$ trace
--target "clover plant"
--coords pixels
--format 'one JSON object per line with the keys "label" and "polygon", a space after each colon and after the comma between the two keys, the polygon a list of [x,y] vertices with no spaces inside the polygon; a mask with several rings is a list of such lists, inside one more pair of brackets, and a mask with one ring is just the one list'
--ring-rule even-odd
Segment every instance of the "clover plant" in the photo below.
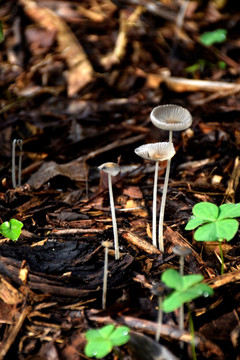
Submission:
{"label": "clover plant", "polygon": [[91,329],[87,331],[85,335],[87,340],[87,344],[84,350],[85,355],[89,357],[94,357],[100,359],[104,357],[111,352],[114,346],[120,346],[125,344],[129,341],[130,337],[129,333],[130,329],[126,326],[122,326],[115,328],[114,324],[110,324],[105,326],[100,329]]}
{"label": "clover plant", "polygon": [[8,221],[6,221],[0,225],[0,232],[4,237],[9,238],[9,239],[14,241],[18,240],[19,237],[21,233],[21,228],[23,227],[23,223],[22,222],[15,219],[11,219],[8,223]]}
{"label": "clover plant", "polygon": [[162,275],[161,280],[170,288],[175,290],[167,296],[163,302],[162,307],[163,311],[167,313],[175,310],[183,304],[195,299],[201,296],[208,296],[213,294],[213,289],[201,281],[205,278],[200,274],[180,275],[179,272],[174,269],[167,269]]}
{"label": "clover plant", "polygon": [[[162,310],[167,313],[171,312],[181,307],[184,303],[188,303],[193,300],[201,296],[206,297],[213,294],[213,289],[206,284],[201,281],[205,278],[200,274],[192,274],[183,276],[179,272],[174,269],[167,269],[162,275],[161,279],[164,284],[168,287],[174,289],[164,300],[162,304]],[[196,355],[194,337],[194,328],[191,313],[189,309],[189,319],[190,329],[192,337],[191,348],[192,346],[192,353],[193,359],[196,359]]]}
{"label": "clover plant", "polygon": [[196,204],[193,208],[193,215],[190,219],[185,228],[187,230],[192,230],[197,228],[194,234],[195,241],[218,241],[219,245],[221,260],[221,275],[224,271],[224,262],[222,248],[221,244],[223,240],[230,241],[234,237],[238,230],[239,222],[233,218],[240,217],[240,203],[236,204],[230,203],[221,205],[219,207],[214,204],[207,202],[203,202]]}
{"label": "clover plant", "polygon": [[200,39],[201,43],[207,46],[210,46],[216,43],[221,43],[225,41],[227,37],[227,30],[225,29],[216,29],[216,30],[208,32],[206,32],[201,35],[200,34]]}

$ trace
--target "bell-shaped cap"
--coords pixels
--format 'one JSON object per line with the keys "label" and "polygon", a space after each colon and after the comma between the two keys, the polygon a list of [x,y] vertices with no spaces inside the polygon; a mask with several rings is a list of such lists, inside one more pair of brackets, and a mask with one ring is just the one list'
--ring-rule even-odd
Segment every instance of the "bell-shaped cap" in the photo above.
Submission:
{"label": "bell-shaped cap", "polygon": [[176,245],[172,250],[175,255],[182,256],[186,256],[192,253],[192,252],[191,248],[190,248],[186,246],[184,246]]}
{"label": "bell-shaped cap", "polygon": [[101,170],[106,173],[110,174],[111,176],[115,176],[119,174],[121,170],[119,166],[115,163],[111,162],[106,162],[108,163],[105,163],[99,166],[98,169]]}
{"label": "bell-shaped cap", "polygon": [[151,291],[152,294],[155,295],[159,297],[161,297],[168,294],[169,293],[169,289],[166,287],[165,283],[161,282],[157,282],[159,283],[156,283],[152,286]]}
{"label": "bell-shaped cap", "polygon": [[186,129],[190,127],[192,123],[192,117],[189,111],[181,106],[168,104],[170,105],[163,105],[155,107],[152,111],[150,115],[150,118],[153,124],[157,127],[164,130],[175,131],[181,131]]}
{"label": "bell-shaped cap", "polygon": [[139,156],[147,160],[158,161],[162,161],[171,159],[175,154],[175,149],[172,143],[170,142],[159,142],[157,143],[151,143],[139,146],[139,147],[135,149],[135,153]]}

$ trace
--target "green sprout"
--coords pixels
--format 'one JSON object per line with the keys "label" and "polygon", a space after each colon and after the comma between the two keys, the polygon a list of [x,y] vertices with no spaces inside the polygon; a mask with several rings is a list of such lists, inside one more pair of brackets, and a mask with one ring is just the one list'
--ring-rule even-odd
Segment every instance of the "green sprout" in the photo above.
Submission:
{"label": "green sprout", "polygon": [[[161,279],[164,284],[168,287],[174,289],[164,300],[162,304],[162,310],[166,313],[171,312],[181,307],[184,303],[188,303],[193,300],[201,296],[207,297],[213,294],[213,289],[206,284],[201,281],[205,278],[200,274],[192,274],[183,276],[177,271],[173,269],[167,269],[162,275]],[[196,359],[196,355],[194,337],[194,328],[190,308],[188,305],[189,313],[189,322],[192,339],[191,343],[193,359]]]}
{"label": "green sprout", "polygon": [[216,29],[216,30],[208,32],[204,32],[201,36],[200,34],[200,41],[203,45],[208,46],[210,46],[216,43],[221,43],[225,41],[227,37],[227,30],[223,29]]}
{"label": "green sprout", "polygon": [[4,36],[3,25],[2,21],[0,21],[0,42],[1,44],[4,40]]}
{"label": "green sprout", "polygon": [[192,230],[198,228],[194,233],[194,237],[196,241],[218,241],[221,259],[221,274],[225,273],[224,272],[224,262],[222,248],[221,244],[224,240],[229,241],[234,237],[238,230],[239,225],[238,221],[233,218],[240,217],[240,203],[236,204],[230,203],[221,205],[219,207],[214,204],[207,202],[202,202],[197,204],[193,208],[193,215],[184,229],[188,230]]}
{"label": "green sprout", "polygon": [[129,341],[130,337],[129,333],[130,329],[126,326],[122,326],[115,328],[114,324],[110,324],[105,326],[100,329],[91,329],[87,331],[85,335],[88,342],[84,350],[85,355],[89,357],[94,357],[100,359],[104,357],[111,352],[114,346],[120,346],[125,344]]}
{"label": "green sprout", "polygon": [[204,59],[198,59],[195,63],[185,68],[186,73],[187,73],[195,77],[199,74],[197,73],[202,73],[206,68],[206,70],[214,68],[212,69],[215,69],[216,68],[221,70],[225,70],[227,66],[227,64],[223,61],[218,61],[217,63],[213,63],[208,61]]}
{"label": "green sprout", "polygon": [[21,233],[21,228],[23,227],[23,223],[22,222],[15,219],[11,219],[8,223],[8,221],[6,221],[0,225],[0,232],[4,237],[9,238],[9,239],[14,241],[18,240],[19,237]]}

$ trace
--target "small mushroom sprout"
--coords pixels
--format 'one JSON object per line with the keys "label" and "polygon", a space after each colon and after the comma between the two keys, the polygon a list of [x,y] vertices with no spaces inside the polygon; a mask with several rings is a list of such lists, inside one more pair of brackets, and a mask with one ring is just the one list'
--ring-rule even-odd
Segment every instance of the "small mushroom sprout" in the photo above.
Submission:
{"label": "small mushroom sprout", "polygon": [[[12,143],[12,182],[13,188],[16,188],[17,186],[21,186],[21,181],[22,163],[22,153],[23,143],[22,139],[14,139]],[[18,184],[16,184],[16,148],[18,145],[19,150],[18,169]]]}
{"label": "small mushroom sprout", "polygon": [[151,292],[152,294],[157,296],[158,298],[158,313],[157,324],[157,328],[155,336],[155,339],[158,343],[160,339],[162,325],[163,313],[162,306],[163,298],[167,293],[167,289],[164,283],[163,282],[159,282],[152,286]]}
{"label": "small mushroom sprout", "polygon": [[[139,156],[147,160],[155,161],[155,173],[154,177],[153,198],[152,223],[152,235],[153,245],[157,248],[157,226],[156,228],[157,218],[157,191],[158,171],[159,161],[169,160],[174,156],[175,152],[174,146],[173,146],[172,142],[159,142],[157,143],[153,143],[142,145],[135,149],[135,153]],[[162,252],[162,244],[159,243],[159,247]]]}
{"label": "small mushroom sprout", "polygon": [[190,255],[192,252],[191,248],[184,246],[177,245],[172,248],[174,254],[180,257],[180,267],[179,271],[182,276],[184,275],[184,260],[185,256]]}
{"label": "small mushroom sprout", "polygon": [[[181,131],[186,129],[190,127],[192,123],[192,117],[189,111],[181,106],[168,104],[170,105],[162,105],[155,107],[152,111],[150,115],[151,122],[157,127],[161,129],[169,131],[169,142],[173,143],[172,142],[172,131]],[[159,221],[159,235],[158,233],[159,241],[161,245],[160,251],[164,252],[163,233],[163,225],[165,208],[167,191],[168,185],[171,162],[171,158],[168,159],[163,190],[160,212]]]}
{"label": "small mushroom sprout", "polygon": [[112,176],[114,176],[118,175],[120,171],[120,167],[115,163],[111,162],[108,162],[103,164],[98,167],[99,169],[100,170],[108,174],[108,180],[109,194],[110,204],[112,219],[113,231],[114,241],[115,255],[115,259],[118,260],[120,256],[119,253],[118,235],[117,228],[117,224],[116,219],[114,202],[112,186]]}

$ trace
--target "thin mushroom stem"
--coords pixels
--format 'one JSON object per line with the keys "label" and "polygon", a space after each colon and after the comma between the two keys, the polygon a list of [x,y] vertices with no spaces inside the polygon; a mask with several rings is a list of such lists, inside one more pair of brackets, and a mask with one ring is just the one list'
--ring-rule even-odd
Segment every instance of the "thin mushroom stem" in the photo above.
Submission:
{"label": "thin mushroom stem", "polygon": [[224,273],[224,260],[222,248],[222,244],[221,243],[222,239],[221,239],[217,242],[219,243],[219,247],[221,260],[221,275],[225,274]]}
{"label": "thin mushroom stem", "polygon": [[[183,303],[180,307],[179,312],[179,330],[182,331],[184,330],[184,306]],[[180,267],[179,271],[181,276],[185,275],[184,274],[184,256],[180,256],[180,261],[179,259]],[[180,344],[180,348],[183,349],[184,345],[184,344],[181,340]]]}
{"label": "thin mushroom stem", "polygon": [[[175,246],[173,249],[173,253],[179,256],[180,257],[179,260],[180,263],[179,272],[182,278],[184,275],[184,266],[185,256],[189,255],[191,253],[191,249],[189,247],[179,246]],[[179,309],[179,329],[181,333],[184,329],[184,305],[182,304]],[[180,348],[183,349],[184,345],[183,341],[180,341]]]}
{"label": "thin mushroom stem", "polygon": [[19,156],[18,169],[18,186],[21,186],[21,180],[22,164],[22,148],[23,142],[20,138],[17,142],[20,150]]}
{"label": "thin mushroom stem", "polygon": [[180,261],[179,259],[180,267],[180,272],[179,270],[180,274],[181,275],[183,276],[184,274],[184,256],[180,256]]}
{"label": "thin mushroom stem", "polygon": [[195,336],[194,325],[193,321],[192,314],[190,307],[190,305],[188,302],[187,306],[188,304],[188,311],[189,323],[191,338],[191,342],[192,358],[193,360],[197,360],[196,350],[195,345]]}
{"label": "thin mushroom stem", "polygon": [[[163,191],[161,203],[159,219],[159,231],[158,236],[159,248],[162,253],[164,253],[164,249],[163,232],[163,227],[165,208],[166,200],[168,184],[169,180],[170,169],[171,165],[171,158],[167,160],[167,166],[165,176]],[[169,142],[172,143],[172,132],[170,129],[169,134]]]}
{"label": "thin mushroom stem", "polygon": [[16,188],[16,172],[15,174],[16,168],[15,155],[16,143],[17,139],[14,139],[12,143],[12,184],[13,188]]}
{"label": "thin mushroom stem", "polygon": [[158,236],[159,246],[160,251],[164,253],[163,231],[163,225],[165,208],[167,191],[169,178],[170,169],[171,163],[171,159],[167,160],[167,166],[165,175],[165,179],[164,184],[162,197],[160,210],[159,221],[159,232]]}
{"label": "thin mushroom stem", "polygon": [[160,338],[161,331],[162,325],[163,312],[162,309],[162,300],[163,302],[162,296],[159,296],[158,299],[158,311],[157,328],[155,338],[156,341],[159,342]]}
{"label": "thin mushroom stem", "polygon": [[115,259],[118,260],[120,256],[119,253],[118,235],[117,228],[117,224],[116,219],[114,202],[112,186],[112,179],[111,174],[108,174],[109,193],[110,203],[112,219],[113,230],[114,240],[115,255]]}
{"label": "thin mushroom stem", "polygon": [[108,244],[103,244],[105,247],[104,263],[104,267],[103,284],[102,301],[102,309],[106,309],[106,305],[107,291],[107,280],[108,262],[108,248],[109,248]]}
{"label": "thin mushroom stem", "polygon": [[[181,333],[184,329],[184,305],[182,304],[179,309],[179,329]],[[182,341],[180,341],[180,347],[182,350],[184,346],[184,342]]]}
{"label": "thin mushroom stem", "polygon": [[[20,139],[14,139],[12,143],[12,182],[13,188],[16,188],[17,186],[21,186],[21,180],[22,162],[22,147],[23,141]],[[16,146],[18,146],[20,151],[19,155],[18,166],[18,184],[16,184]]]}
{"label": "thin mushroom stem", "polygon": [[158,177],[158,173],[159,161],[156,161],[155,168],[154,183],[153,196],[153,200],[152,219],[152,238],[153,244],[156,248],[157,246],[157,189]]}
{"label": "thin mushroom stem", "polygon": [[[184,330],[184,306],[183,303],[180,307],[179,312],[179,330],[182,331]],[[181,276],[184,276],[184,255],[180,255],[180,261],[179,259],[180,267],[179,271]],[[182,350],[184,346],[184,342],[182,341],[180,341],[180,347]]]}

